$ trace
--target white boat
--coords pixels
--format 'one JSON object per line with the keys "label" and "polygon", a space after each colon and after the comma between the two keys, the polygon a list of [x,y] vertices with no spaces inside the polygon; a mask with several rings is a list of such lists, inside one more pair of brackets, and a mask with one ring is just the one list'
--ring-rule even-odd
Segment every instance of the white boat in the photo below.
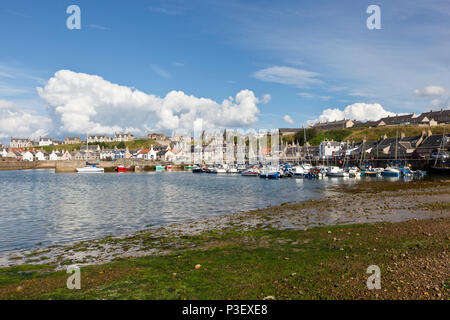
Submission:
{"label": "white boat", "polygon": [[241,174],[243,176],[258,176],[260,172],[257,168],[249,168],[247,169],[242,171]]}
{"label": "white boat", "polygon": [[82,168],[76,168],[77,172],[80,173],[104,173],[104,168],[100,168],[95,166],[86,166]]}
{"label": "white boat", "polygon": [[216,166],[218,167],[214,167],[212,170],[212,173],[219,174],[227,173],[227,170],[221,166]]}
{"label": "white boat", "polygon": [[307,171],[305,172],[304,167],[302,166],[296,166],[292,168],[293,176],[296,177],[303,177],[305,173],[308,173],[307,172]]}
{"label": "white boat", "polygon": [[344,169],[334,166],[330,167],[329,167],[327,172],[327,176],[332,177],[348,177],[349,175],[349,173],[344,171]]}
{"label": "white boat", "polygon": [[85,167],[81,168],[76,168],[76,171],[79,173],[104,173],[104,168],[97,167],[97,164],[90,164],[88,161],[89,157],[88,138],[88,133],[86,136],[86,149],[87,147],[86,154],[86,163]]}
{"label": "white boat", "polygon": [[360,170],[356,167],[350,167],[347,172],[348,172],[349,176],[352,177],[360,177],[361,175],[361,174]]}
{"label": "white boat", "polygon": [[239,171],[236,167],[232,166],[227,169],[227,173],[234,174],[238,174],[239,172]]}

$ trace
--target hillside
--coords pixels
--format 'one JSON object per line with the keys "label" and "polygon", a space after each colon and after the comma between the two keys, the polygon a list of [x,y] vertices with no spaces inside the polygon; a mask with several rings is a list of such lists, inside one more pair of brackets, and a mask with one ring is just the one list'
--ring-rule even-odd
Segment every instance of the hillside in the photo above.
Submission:
{"label": "hillside", "polygon": [[[359,127],[339,130],[317,131],[308,133],[309,138],[308,140],[311,145],[318,145],[325,139],[337,141],[361,142],[365,137],[367,141],[373,141],[378,140],[386,134],[389,139],[395,137],[397,132],[399,136],[403,133],[407,136],[414,136],[421,135],[422,131],[430,129],[433,134],[442,134],[445,126],[445,132],[450,133],[450,125],[430,127],[421,127],[412,125],[408,126],[392,126],[368,127]],[[294,141],[294,135],[283,136],[283,140],[290,143]],[[302,140],[303,132],[297,133],[297,141]]]}
{"label": "hillside", "polygon": [[[114,147],[120,148],[124,148],[128,147],[131,150],[142,148],[149,148],[153,145],[157,145],[157,142],[151,139],[138,139],[128,142],[120,142],[98,143],[92,143],[89,145],[98,145],[102,148],[103,147],[106,149],[114,149]],[[48,146],[40,147],[49,153],[53,150],[67,150],[71,152],[75,150],[80,150],[81,146],[86,144],[72,144],[70,145],[66,145]]]}

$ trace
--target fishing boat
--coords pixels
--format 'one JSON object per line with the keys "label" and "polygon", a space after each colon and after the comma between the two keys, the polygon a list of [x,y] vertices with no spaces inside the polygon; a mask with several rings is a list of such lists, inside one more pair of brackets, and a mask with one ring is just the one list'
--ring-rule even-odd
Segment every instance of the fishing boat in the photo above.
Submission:
{"label": "fishing boat", "polygon": [[123,165],[124,164],[119,164],[114,170],[119,173],[123,172],[127,172],[131,169],[130,168]]}
{"label": "fishing boat", "polygon": [[269,167],[265,167],[259,174],[260,178],[271,179],[278,179],[280,175],[278,168]]}
{"label": "fishing boat", "polygon": [[192,171],[194,173],[201,173],[205,172],[205,168],[203,167],[198,166],[200,165],[195,165],[197,166],[193,166]]}
{"label": "fishing boat", "polygon": [[155,170],[158,171],[163,171],[167,168],[165,166],[161,166],[159,165],[155,167]]}
{"label": "fishing boat", "polygon": [[165,168],[168,170],[172,170],[173,168],[173,166],[171,165],[167,165]]}
{"label": "fishing boat", "polygon": [[392,167],[386,167],[381,173],[382,176],[385,177],[400,177],[400,170],[396,168]]}

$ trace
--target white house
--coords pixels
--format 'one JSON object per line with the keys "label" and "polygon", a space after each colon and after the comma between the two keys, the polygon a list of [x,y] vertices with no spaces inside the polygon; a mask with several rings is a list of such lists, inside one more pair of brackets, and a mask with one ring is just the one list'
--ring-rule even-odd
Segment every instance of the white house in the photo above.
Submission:
{"label": "white house", "polygon": [[33,153],[29,152],[31,151],[27,151],[22,154],[22,160],[25,161],[34,161],[34,157]]}
{"label": "white house", "polygon": [[35,159],[39,161],[43,161],[46,160],[46,156],[45,155],[42,151],[37,151],[39,152],[36,152],[34,156],[35,156]]}
{"label": "white house", "polygon": [[165,161],[169,161],[171,162],[175,161],[176,157],[175,153],[174,153],[170,150],[169,150],[165,153],[164,158]]}
{"label": "white house", "polygon": [[137,158],[149,160],[156,160],[157,154],[157,152],[153,148],[149,149],[143,149],[138,153]]}
{"label": "white house", "polygon": [[57,151],[56,153],[54,149],[51,154],[49,156],[49,160],[54,160],[52,161],[61,160],[61,156]]}
{"label": "white house", "polygon": [[61,157],[61,160],[72,160],[72,156],[70,152],[68,151],[64,151]]}
{"label": "white house", "polygon": [[344,144],[345,143],[341,142],[331,141],[325,140],[320,143],[319,148],[319,158],[322,159],[331,158],[336,155],[338,154]]}
{"label": "white house", "polygon": [[39,146],[48,146],[53,145],[53,141],[52,138],[48,138],[40,137],[39,140]]}
{"label": "white house", "polygon": [[110,159],[114,159],[114,150],[112,149],[102,149],[100,152],[100,159],[103,160]]}
{"label": "white house", "polygon": [[0,153],[0,156],[3,157],[7,157],[8,153],[6,149],[4,147],[3,149]]}

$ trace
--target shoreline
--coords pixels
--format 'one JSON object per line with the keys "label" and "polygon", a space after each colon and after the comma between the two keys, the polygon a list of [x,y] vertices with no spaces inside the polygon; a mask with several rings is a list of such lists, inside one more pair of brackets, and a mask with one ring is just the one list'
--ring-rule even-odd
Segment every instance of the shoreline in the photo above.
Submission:
{"label": "shoreline", "polygon": [[[184,223],[178,223],[148,228],[134,232],[66,243],[59,245],[52,245],[29,249],[15,250],[0,254],[0,268],[22,265],[35,265],[44,263],[56,266],[55,270],[61,270],[72,264],[83,266],[107,263],[119,258],[124,258],[168,254],[167,245],[174,239],[233,228],[242,230],[274,228],[281,230],[287,229],[306,230],[314,227],[382,222],[399,222],[414,219],[426,219],[442,217],[450,217],[450,210],[446,207],[441,210],[433,210],[433,203],[445,203],[450,192],[450,179],[439,181],[423,181],[397,182],[372,181],[368,184],[362,181],[349,185],[330,186],[325,189],[335,194],[326,197],[293,203],[285,203],[260,209],[232,213]],[[360,194],[378,201],[375,206],[368,199],[352,195]],[[155,239],[151,244],[142,242],[148,238]],[[411,184],[422,186],[417,189],[409,188]],[[408,193],[397,190],[399,186],[403,187]],[[387,190],[379,192],[378,185]],[[408,202],[408,206],[403,205]]]}
{"label": "shoreline", "polygon": [[[450,201],[450,180],[401,183],[389,182],[359,183],[328,188],[340,194],[323,198],[227,215],[188,223],[143,230],[136,233],[26,251],[22,251],[20,259],[9,260],[9,266],[0,267],[0,298],[27,299],[185,299],[261,299],[272,295],[277,299],[448,299],[450,283],[447,272],[450,261]],[[85,290],[72,291],[65,288],[66,266],[75,264],[80,266],[87,279]],[[370,291],[365,288],[365,267],[375,263],[382,269],[385,289],[380,291]],[[199,263],[201,272],[194,268]]]}

